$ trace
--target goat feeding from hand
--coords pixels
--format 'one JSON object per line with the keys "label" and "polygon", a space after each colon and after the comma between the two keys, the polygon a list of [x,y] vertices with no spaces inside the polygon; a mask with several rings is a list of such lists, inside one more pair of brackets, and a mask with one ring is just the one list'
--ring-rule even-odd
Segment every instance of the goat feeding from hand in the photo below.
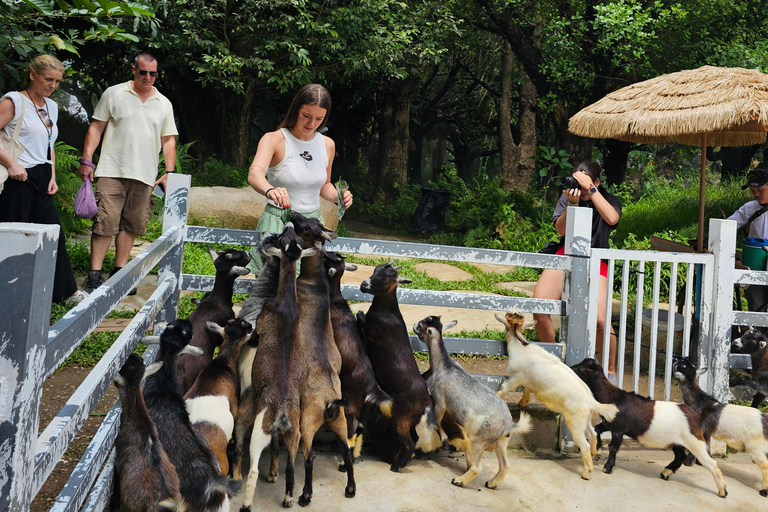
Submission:
{"label": "goat feeding from hand", "polygon": [[697,377],[705,372],[706,368],[699,369],[687,358],[674,357],[673,376],[681,381],[683,402],[700,415],[700,420],[705,440],[709,443],[710,438],[718,439],[734,449],[747,452],[754,463],[760,467],[762,478],[760,493],[763,496],[768,496],[768,440],[768,416],[757,409],[738,405],[721,403],[701,389],[697,382]]}
{"label": "goat feeding from hand", "polygon": [[522,335],[524,320],[522,315],[514,311],[508,311],[504,318],[496,315],[497,320],[504,324],[506,329],[509,380],[505,381],[498,393],[501,396],[521,385],[525,386],[527,392],[533,392],[545,407],[555,412],[562,414],[577,446],[581,450],[582,466],[581,478],[589,481],[593,468],[593,458],[597,453],[596,436],[591,424],[592,414],[596,413],[611,421],[619,410],[612,404],[602,404],[597,401],[583,381],[578,378],[571,369],[558,358],[537,345],[529,344]]}
{"label": "goat feeding from hand", "polygon": [[[414,325],[413,330],[428,349],[431,373],[427,383],[434,402],[437,420],[440,425],[446,411],[450,413],[463,432],[462,440],[454,445],[465,453],[467,470],[462,476],[452,479],[452,484],[462,487],[472,481],[482,470],[481,462],[484,451],[495,449],[498,462],[498,473],[484,485],[493,490],[502,483],[508,469],[507,448],[512,435],[517,437],[531,430],[530,417],[523,411],[517,424],[513,421],[507,404],[492,391],[467,373],[448,353],[441,332],[456,325],[455,321],[442,326],[439,316],[429,316]],[[446,439],[446,433],[440,430],[441,439]]]}
{"label": "goat feeding from hand", "polygon": [[190,315],[189,320],[193,328],[193,337],[189,346],[202,348],[205,354],[199,358],[186,355],[179,356],[176,371],[182,387],[182,393],[186,393],[193,384],[199,374],[213,358],[214,349],[221,344],[223,340],[219,334],[212,332],[206,328],[207,322],[213,322],[223,327],[231,319],[235,318],[232,301],[233,289],[236,278],[249,273],[245,266],[250,260],[250,255],[247,251],[228,249],[216,252],[209,247],[209,253],[214,262],[216,273],[213,290],[205,295],[196,309]]}
{"label": "goat feeding from hand", "polygon": [[142,359],[135,354],[131,354],[113,381],[119,392],[122,411],[119,433],[115,442],[114,484],[111,509],[129,512],[159,512],[164,510],[182,512],[184,508],[180,492],[179,478],[175,467],[170,461],[159,439],[157,431],[152,421],[141,393],[140,384],[143,378],[159,370],[161,362],[151,364],[146,369]]}
{"label": "goat feeding from hand", "polygon": [[589,387],[598,401],[608,404],[615,404],[620,412],[612,420],[600,423],[595,427],[599,437],[602,432],[611,431],[611,438],[609,456],[603,471],[610,474],[615,464],[616,455],[622,443],[624,434],[647,446],[655,448],[672,448],[676,458],[661,472],[661,478],[667,480],[683,463],[686,457],[685,448],[692,452],[712,475],[715,481],[719,497],[726,497],[727,493],[721,472],[714,460],[709,456],[699,420],[699,415],[686,405],[664,401],[655,401],[621,389],[613,385],[607,378],[601,365],[589,357],[573,367],[574,371]]}

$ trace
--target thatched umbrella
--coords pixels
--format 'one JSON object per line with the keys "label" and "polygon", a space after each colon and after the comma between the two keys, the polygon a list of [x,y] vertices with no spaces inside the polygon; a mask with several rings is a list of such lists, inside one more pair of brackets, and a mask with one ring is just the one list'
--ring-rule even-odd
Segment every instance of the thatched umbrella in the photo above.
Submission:
{"label": "thatched umbrella", "polygon": [[768,127],[768,75],[750,69],[704,66],[697,69],[671,73],[625,87],[609,94],[595,103],[583,109],[570,119],[569,131],[576,135],[593,138],[611,138],[630,142],[647,143],[676,142],[701,146],[701,173],[698,238],[698,251],[703,249],[706,146],[738,146],[765,143]]}

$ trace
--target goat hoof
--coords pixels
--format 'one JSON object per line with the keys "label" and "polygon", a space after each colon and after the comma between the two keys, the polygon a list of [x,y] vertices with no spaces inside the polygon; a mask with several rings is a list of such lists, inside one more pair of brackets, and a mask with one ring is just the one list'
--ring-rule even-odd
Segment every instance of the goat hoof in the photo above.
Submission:
{"label": "goat hoof", "polygon": [[591,479],[591,475],[587,472],[581,474],[581,478],[588,481]]}
{"label": "goat hoof", "polygon": [[458,487],[463,487],[464,483],[454,478],[451,481],[452,484]]}
{"label": "goat hoof", "polygon": [[718,495],[722,498],[723,498],[727,497],[728,493],[725,487],[723,487],[723,489],[722,493],[718,493]]}
{"label": "goat hoof", "polygon": [[356,493],[356,488],[352,486],[347,486],[345,489],[345,497],[350,498],[355,497]]}
{"label": "goat hoof", "polygon": [[290,499],[284,499],[282,503],[282,506],[285,508],[289,508],[293,506],[293,500],[292,498]]}
{"label": "goat hoof", "polygon": [[603,467],[603,472],[606,474],[611,474],[612,472],[612,468],[607,467]]}
{"label": "goat hoof", "polygon": [[674,473],[672,471],[668,469],[665,469],[661,472],[660,477],[665,480],[669,480],[670,475]]}
{"label": "goat hoof", "polygon": [[759,492],[760,495],[764,497],[768,497],[768,489],[761,489]]}
{"label": "goat hoof", "polygon": [[250,512],[251,510],[250,506],[243,506],[240,508],[240,512]]}
{"label": "goat hoof", "polygon": [[266,477],[266,481],[270,483],[274,483],[276,482],[278,478],[278,474],[276,473],[269,472]]}
{"label": "goat hoof", "polygon": [[390,466],[390,471],[395,472],[399,472],[400,467],[394,464]]}
{"label": "goat hoof", "polygon": [[298,504],[303,507],[305,507],[309,505],[311,501],[311,497],[306,497],[303,495],[301,495],[298,500]]}
{"label": "goat hoof", "polygon": [[485,487],[489,489],[497,489],[498,485],[499,484],[492,484],[491,481],[489,481],[485,483]]}

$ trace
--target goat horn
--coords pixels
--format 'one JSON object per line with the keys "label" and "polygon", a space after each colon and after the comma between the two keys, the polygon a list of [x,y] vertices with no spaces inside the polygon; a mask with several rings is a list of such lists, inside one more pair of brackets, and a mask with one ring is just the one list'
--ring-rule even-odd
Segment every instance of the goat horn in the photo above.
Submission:
{"label": "goat horn", "polygon": [[392,266],[393,270],[398,271],[402,268],[402,265],[398,265],[400,266]]}
{"label": "goat horn", "polygon": [[333,239],[327,232],[323,231],[321,234],[322,238],[330,242],[334,240]]}
{"label": "goat horn", "polygon": [[217,259],[218,255],[218,254],[213,248],[209,246],[208,249],[209,254],[214,261]]}
{"label": "goat horn", "polygon": [[394,262],[394,260],[392,259],[388,261],[385,265],[387,265],[392,266]]}

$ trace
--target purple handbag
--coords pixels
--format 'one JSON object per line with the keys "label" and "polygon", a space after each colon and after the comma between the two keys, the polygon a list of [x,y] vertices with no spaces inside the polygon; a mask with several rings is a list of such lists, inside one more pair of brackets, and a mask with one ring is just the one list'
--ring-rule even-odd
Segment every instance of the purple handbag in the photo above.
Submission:
{"label": "purple handbag", "polygon": [[94,194],[90,177],[86,177],[86,179],[76,194],[74,201],[74,210],[76,217],[84,219],[91,219],[96,216],[98,210]]}

